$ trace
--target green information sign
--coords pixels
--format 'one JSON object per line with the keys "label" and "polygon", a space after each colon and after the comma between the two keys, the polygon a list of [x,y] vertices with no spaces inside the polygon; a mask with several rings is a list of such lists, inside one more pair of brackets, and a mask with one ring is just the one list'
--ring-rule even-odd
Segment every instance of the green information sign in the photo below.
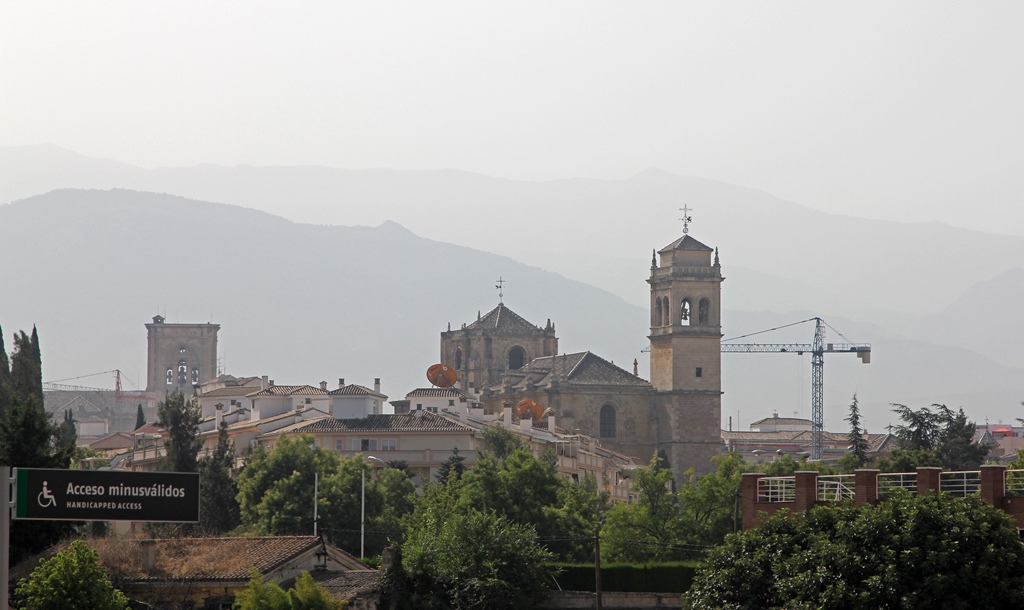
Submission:
{"label": "green information sign", "polygon": [[92,521],[124,520],[146,522],[199,522],[199,473],[183,473],[16,468],[16,519]]}

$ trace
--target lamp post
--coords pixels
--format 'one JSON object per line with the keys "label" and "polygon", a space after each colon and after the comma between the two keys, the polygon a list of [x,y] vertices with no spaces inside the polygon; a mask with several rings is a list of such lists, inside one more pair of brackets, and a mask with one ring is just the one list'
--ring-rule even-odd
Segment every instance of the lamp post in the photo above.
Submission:
{"label": "lamp post", "polygon": [[[365,541],[365,492],[366,466],[363,462],[362,473],[361,496],[361,519],[360,542],[360,559],[364,559]],[[365,456],[368,461],[375,461],[386,466],[385,462],[379,458],[369,455]]]}

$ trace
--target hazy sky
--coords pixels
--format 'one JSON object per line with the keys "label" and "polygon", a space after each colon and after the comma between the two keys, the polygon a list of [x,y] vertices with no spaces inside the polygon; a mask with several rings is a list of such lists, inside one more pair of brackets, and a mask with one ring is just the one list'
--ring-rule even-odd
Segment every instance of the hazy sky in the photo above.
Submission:
{"label": "hazy sky", "polygon": [[0,10],[0,145],[53,143],[81,153],[149,167],[198,164],[312,164],[351,168],[457,168],[510,178],[623,177],[650,167],[756,187],[819,209],[864,217],[943,222],[997,232],[1023,234],[1024,124],[1024,2],[979,2],[512,2],[87,2],[6,2]]}

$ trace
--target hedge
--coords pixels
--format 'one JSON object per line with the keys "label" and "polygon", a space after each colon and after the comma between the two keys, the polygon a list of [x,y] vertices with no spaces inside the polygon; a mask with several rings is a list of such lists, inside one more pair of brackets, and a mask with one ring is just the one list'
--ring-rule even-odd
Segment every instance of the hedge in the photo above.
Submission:
{"label": "hedge", "polygon": [[[631,592],[684,593],[689,589],[699,564],[698,562],[673,562],[669,563],[631,564],[620,563],[602,565],[601,573],[602,587],[603,591]],[[553,563],[548,565],[556,574],[554,578],[561,590],[572,591],[595,591],[595,569],[593,564],[579,564]]]}

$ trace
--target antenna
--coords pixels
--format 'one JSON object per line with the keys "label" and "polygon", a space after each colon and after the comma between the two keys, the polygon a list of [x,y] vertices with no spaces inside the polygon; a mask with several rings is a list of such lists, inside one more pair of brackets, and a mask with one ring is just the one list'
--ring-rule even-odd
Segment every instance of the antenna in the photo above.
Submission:
{"label": "antenna", "polygon": [[503,301],[503,286],[506,282],[500,275],[497,281],[497,285],[494,287],[499,290],[499,303],[501,304]]}
{"label": "antenna", "polygon": [[694,211],[685,204],[682,208],[678,209],[683,212],[683,217],[679,219],[682,220],[684,224],[683,231],[684,235],[688,234],[688,225],[692,222],[692,218],[689,214]]}

